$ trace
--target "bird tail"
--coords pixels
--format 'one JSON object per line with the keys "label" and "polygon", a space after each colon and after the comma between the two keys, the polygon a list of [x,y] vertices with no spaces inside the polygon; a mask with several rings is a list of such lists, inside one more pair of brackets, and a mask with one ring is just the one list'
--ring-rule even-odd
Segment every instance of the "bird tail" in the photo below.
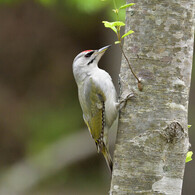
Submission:
{"label": "bird tail", "polygon": [[112,159],[109,151],[105,144],[103,142],[103,146],[101,151],[104,156],[105,159],[111,173],[112,173],[113,165]]}

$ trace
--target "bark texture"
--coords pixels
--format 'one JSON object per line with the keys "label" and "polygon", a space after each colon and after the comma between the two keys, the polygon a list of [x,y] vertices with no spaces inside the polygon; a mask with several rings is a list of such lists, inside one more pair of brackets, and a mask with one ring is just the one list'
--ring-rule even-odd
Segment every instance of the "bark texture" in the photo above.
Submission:
{"label": "bark texture", "polygon": [[[162,1],[154,0],[134,0],[135,5],[127,9],[126,14],[126,32],[130,29],[135,30],[134,34],[127,37],[124,42],[124,49],[133,68],[143,84],[143,92],[138,91],[136,80],[132,75],[124,58],[122,60],[120,75],[121,94],[133,91],[134,97],[126,103],[126,107],[121,110],[119,120],[119,124],[114,155],[114,163],[110,194],[114,195],[138,194],[152,194],[181,195],[186,154],[190,146],[188,136],[188,103],[192,64],[194,34],[193,21],[194,15],[193,10],[194,4],[194,0],[166,0]],[[127,3],[133,3],[128,0]]]}

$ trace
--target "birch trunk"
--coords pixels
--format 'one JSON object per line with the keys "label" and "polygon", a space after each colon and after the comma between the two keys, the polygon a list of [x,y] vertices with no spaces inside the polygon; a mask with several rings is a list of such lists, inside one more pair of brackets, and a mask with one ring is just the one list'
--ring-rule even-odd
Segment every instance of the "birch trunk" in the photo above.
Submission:
{"label": "birch trunk", "polygon": [[[189,92],[191,77],[194,35],[193,14],[194,0],[166,0],[162,1],[152,0],[134,0],[135,5],[127,9],[126,14],[126,33],[130,28],[136,32],[128,37],[124,40],[124,49],[133,68],[143,84],[143,92],[138,91],[136,80],[132,75],[124,58],[123,57],[120,73],[120,77],[121,93],[129,91],[133,91],[134,97],[126,103],[126,107],[121,110],[119,118],[119,124],[114,154],[114,163],[110,194],[114,195],[139,194],[156,194],[177,195],[181,194],[185,164],[186,154],[190,146],[188,136],[188,106]],[[127,3],[132,3],[132,1],[128,0]]]}

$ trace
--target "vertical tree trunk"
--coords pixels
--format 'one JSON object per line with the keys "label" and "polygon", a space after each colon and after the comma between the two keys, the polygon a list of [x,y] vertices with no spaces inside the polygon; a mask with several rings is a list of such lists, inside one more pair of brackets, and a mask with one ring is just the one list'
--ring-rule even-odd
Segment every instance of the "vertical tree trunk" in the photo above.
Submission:
{"label": "vertical tree trunk", "polygon": [[[181,194],[185,164],[186,154],[189,148],[188,129],[188,103],[192,64],[194,34],[193,23],[193,14],[194,0],[166,0],[162,1],[154,0],[134,0],[135,5],[127,9],[126,14],[126,32],[131,28],[135,33],[127,37],[124,42],[124,49],[133,68],[141,80],[144,88],[142,92],[138,91],[136,80],[132,75],[124,58],[122,60],[120,75],[121,93],[132,90],[135,96],[127,102],[126,107],[121,110],[119,120],[119,124],[117,138],[114,155],[114,163],[110,194],[162,194],[177,195]],[[132,3],[132,1],[128,0],[127,3]]]}

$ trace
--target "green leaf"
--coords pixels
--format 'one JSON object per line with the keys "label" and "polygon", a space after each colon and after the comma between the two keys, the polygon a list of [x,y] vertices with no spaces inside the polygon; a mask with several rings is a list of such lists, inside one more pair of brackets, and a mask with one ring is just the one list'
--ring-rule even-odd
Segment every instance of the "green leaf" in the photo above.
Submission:
{"label": "green leaf", "polygon": [[101,22],[105,24],[103,25],[107,28],[109,28],[112,29],[117,35],[117,30],[115,26],[113,26],[112,22],[104,21]]}
{"label": "green leaf", "polygon": [[115,41],[115,44],[120,44],[122,42],[120,41]]}
{"label": "green leaf", "polygon": [[186,163],[192,160],[192,158],[193,152],[191,151],[190,150],[187,154],[186,159]]}
{"label": "green leaf", "polygon": [[101,22],[104,23],[105,27],[111,27],[112,26],[112,22],[104,21]]}
{"label": "green leaf", "polygon": [[119,27],[124,26],[125,26],[125,23],[121,21],[114,21],[116,22],[112,22],[112,26],[121,26]]}
{"label": "green leaf", "polygon": [[135,5],[135,3],[129,3],[131,4],[126,4],[121,6],[119,9],[119,10],[122,9],[126,9],[128,7]]}
{"label": "green leaf", "polygon": [[124,34],[121,38],[123,38],[135,32],[131,30],[128,31],[128,32]]}
{"label": "green leaf", "polygon": [[106,21],[102,21],[103,24],[104,22],[104,26],[107,28],[108,28],[112,29],[116,34],[117,32],[117,28],[116,27],[126,26],[125,25],[125,23],[120,21],[110,22]]}
{"label": "green leaf", "polygon": [[193,125],[188,125],[188,129],[189,128]]}

